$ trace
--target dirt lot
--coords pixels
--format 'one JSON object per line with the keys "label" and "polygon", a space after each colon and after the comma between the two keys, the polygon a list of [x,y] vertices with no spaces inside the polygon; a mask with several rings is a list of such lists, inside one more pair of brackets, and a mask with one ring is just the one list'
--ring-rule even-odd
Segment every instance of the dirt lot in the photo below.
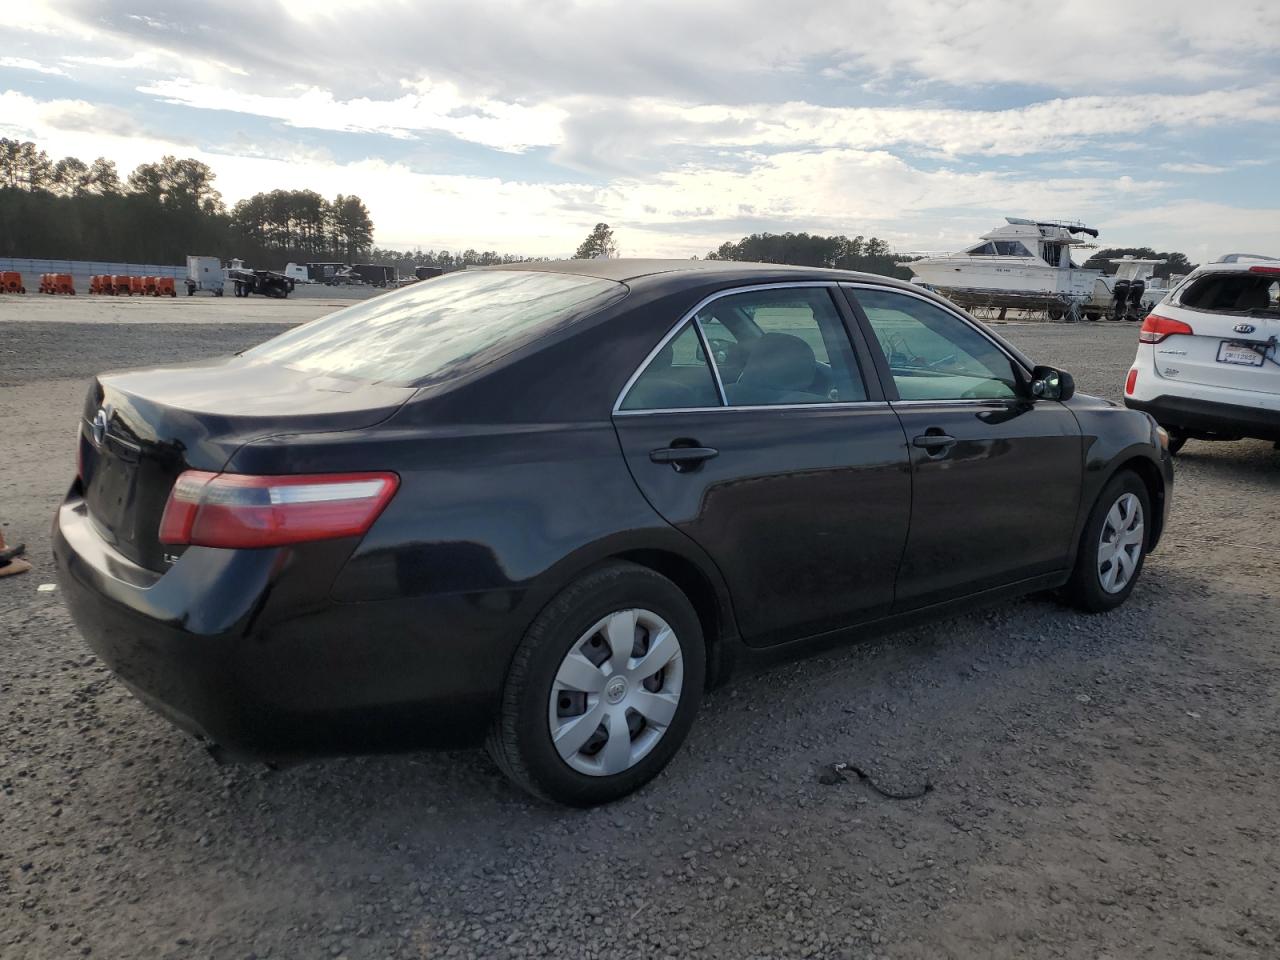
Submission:
{"label": "dirt lot", "polygon": [[[218,301],[253,311],[194,318],[181,298],[169,311],[122,303],[117,317],[72,321],[0,305],[0,515],[7,537],[29,543],[36,571],[0,582],[0,950],[2,958],[628,957],[1085,958],[1275,957],[1280,954],[1280,738],[1276,610],[1280,544],[1280,456],[1268,443],[1189,444],[1181,456],[1171,529],[1126,607],[1090,618],[1034,598],[744,678],[709,696],[689,742],[668,772],[639,795],[606,809],[576,813],[533,803],[507,784],[480,752],[337,760],[284,770],[215,766],[194,743],[140,707],[85,650],[50,582],[47,523],[73,471],[72,433],[87,374],[100,369],[234,351],[279,331],[278,319],[303,320],[302,302]],[[1133,326],[1011,325],[1002,329],[1036,358],[1074,371],[1082,390],[1115,396],[1133,350]],[[816,765],[853,759],[892,786],[930,780],[936,789],[920,801],[889,801],[859,784],[819,785]]]}

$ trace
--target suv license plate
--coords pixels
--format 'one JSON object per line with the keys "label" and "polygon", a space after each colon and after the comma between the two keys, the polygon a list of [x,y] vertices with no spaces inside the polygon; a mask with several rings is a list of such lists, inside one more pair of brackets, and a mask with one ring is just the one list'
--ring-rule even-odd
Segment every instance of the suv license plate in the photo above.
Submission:
{"label": "suv license plate", "polygon": [[1228,341],[1223,341],[1220,345],[1217,357],[1218,362],[1233,364],[1255,366],[1262,366],[1264,362],[1264,356],[1249,346]]}

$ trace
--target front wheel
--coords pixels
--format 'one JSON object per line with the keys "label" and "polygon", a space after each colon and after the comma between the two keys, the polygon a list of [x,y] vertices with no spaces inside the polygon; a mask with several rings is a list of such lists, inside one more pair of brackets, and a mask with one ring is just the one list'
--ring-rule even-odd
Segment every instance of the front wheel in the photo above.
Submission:
{"label": "front wheel", "polygon": [[1073,573],[1064,591],[1066,600],[1086,612],[1103,612],[1119,606],[1129,597],[1141,573],[1149,540],[1148,530],[1151,514],[1150,499],[1144,482],[1131,471],[1125,470],[1113,477],[1097,500],[1085,526]]}
{"label": "front wheel", "polygon": [[658,774],[672,758],[691,728],[701,697],[705,674],[705,648],[699,619],[687,598],[671,581],[650,569],[620,562],[589,573],[566,588],[537,616],[515,653],[504,686],[500,709],[485,746],[505,775],[532,794],[576,807],[610,802],[634,791]]}

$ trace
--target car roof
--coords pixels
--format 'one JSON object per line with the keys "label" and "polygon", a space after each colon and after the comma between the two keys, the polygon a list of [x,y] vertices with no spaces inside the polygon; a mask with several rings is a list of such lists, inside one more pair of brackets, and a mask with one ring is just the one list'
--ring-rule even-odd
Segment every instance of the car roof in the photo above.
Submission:
{"label": "car roof", "polygon": [[530,261],[492,266],[482,269],[564,273],[622,282],[657,276],[694,276],[711,280],[764,280],[775,278],[786,280],[819,280],[875,283],[912,289],[919,289],[904,281],[882,275],[812,266],[717,260],[621,258],[602,259],[584,260]]}
{"label": "car roof", "polygon": [[1200,275],[1208,273],[1259,272],[1265,271],[1251,271],[1255,267],[1266,268],[1266,272],[1280,267],[1280,259],[1260,254],[1235,253],[1222,256],[1208,263],[1202,264],[1193,271],[1193,275]]}

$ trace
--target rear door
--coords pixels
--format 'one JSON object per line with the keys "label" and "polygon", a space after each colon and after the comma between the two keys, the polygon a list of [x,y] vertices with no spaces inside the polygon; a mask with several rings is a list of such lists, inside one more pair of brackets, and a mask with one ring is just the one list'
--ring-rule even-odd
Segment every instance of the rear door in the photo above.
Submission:
{"label": "rear door", "polygon": [[906,539],[910,506],[910,467],[902,427],[883,397],[874,371],[857,363],[849,338],[851,314],[833,284],[760,286],[716,294],[690,313],[642,366],[620,398],[614,421],[626,460],[640,489],[663,518],[697,542],[718,565],[729,587],[744,640],[759,646],[819,633],[886,614],[892,606],[895,575]]}
{"label": "rear door", "polygon": [[953,599],[1068,567],[1083,478],[1080,429],[1072,413],[1060,402],[1025,399],[1021,367],[974,322],[923,297],[895,289],[856,285],[845,289],[862,314],[891,403],[904,428],[912,460],[913,504],[910,531],[897,583],[896,609],[905,610]]}
{"label": "rear door", "polygon": [[1280,358],[1277,354],[1277,343],[1280,339],[1280,266],[1254,266],[1208,273],[1189,282],[1168,305],[1157,305],[1153,313],[1186,323],[1194,334],[1173,334],[1154,346],[1157,374],[1173,381],[1280,395]]}

